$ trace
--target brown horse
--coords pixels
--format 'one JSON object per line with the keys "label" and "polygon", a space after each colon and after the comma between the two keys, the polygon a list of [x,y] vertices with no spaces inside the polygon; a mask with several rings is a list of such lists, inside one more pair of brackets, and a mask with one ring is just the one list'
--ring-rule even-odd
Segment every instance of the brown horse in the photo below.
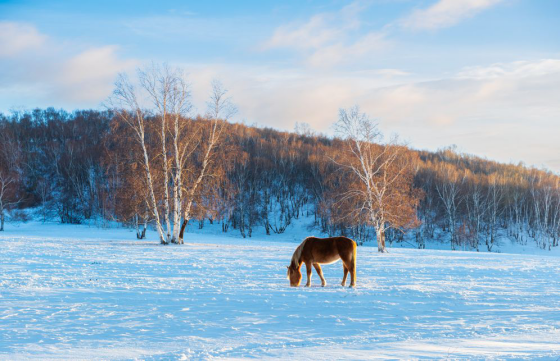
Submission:
{"label": "brown horse", "polygon": [[320,264],[331,264],[341,259],[343,264],[344,276],[341,285],[345,286],[348,273],[350,272],[351,278],[351,282],[350,287],[354,287],[356,283],[356,267],[357,247],[356,242],[348,238],[340,236],[340,237],[321,238],[311,237],[306,238],[296,249],[292,257],[291,263],[288,267],[287,275],[292,287],[296,287],[300,285],[302,279],[301,266],[305,262],[307,271],[307,282],[306,287],[309,287],[311,282],[312,266],[315,268],[321,280],[323,288],[327,284],[322,272]]}

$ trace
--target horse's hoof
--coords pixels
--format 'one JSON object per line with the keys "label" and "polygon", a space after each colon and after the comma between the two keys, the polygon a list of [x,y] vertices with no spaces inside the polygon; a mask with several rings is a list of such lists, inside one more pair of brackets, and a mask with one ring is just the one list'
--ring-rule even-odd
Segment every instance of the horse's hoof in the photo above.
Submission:
{"label": "horse's hoof", "polygon": [[322,284],[322,287],[324,287],[328,284]]}

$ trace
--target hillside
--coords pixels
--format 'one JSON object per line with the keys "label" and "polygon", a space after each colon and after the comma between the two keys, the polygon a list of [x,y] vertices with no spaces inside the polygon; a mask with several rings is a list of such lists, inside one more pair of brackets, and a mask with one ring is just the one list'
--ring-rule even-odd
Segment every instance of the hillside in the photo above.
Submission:
{"label": "hillside", "polygon": [[[40,218],[72,224],[86,223],[99,218],[131,225],[153,222],[153,217],[146,211],[146,186],[141,180],[141,165],[135,157],[138,151],[128,127],[115,121],[112,113],[86,110],[71,113],[50,109],[0,116],[1,144],[0,168],[12,181],[4,194],[4,212],[16,220],[22,216],[18,209],[32,207],[40,209]],[[337,201],[351,177],[331,161],[340,156],[345,146],[343,140],[314,134],[309,128],[294,134],[271,129],[226,123],[213,161],[211,177],[206,179],[195,196],[190,225],[198,224],[199,229],[214,223],[221,225],[222,231],[250,238],[256,228],[264,228],[267,235],[283,233],[289,225],[304,217],[313,217],[311,231],[330,235],[347,234],[362,243],[375,243],[375,231],[360,219],[340,219]],[[435,152],[408,150],[408,157],[414,161],[414,187],[423,194],[416,210],[417,223],[403,231],[389,230],[386,235],[388,243],[408,242],[419,248],[429,247],[434,242],[447,243],[449,249],[495,251],[504,238],[519,245],[549,250],[557,248],[560,234],[560,177],[548,171],[518,165],[504,164],[458,153],[450,148]],[[200,151],[192,152],[192,168],[184,171],[187,179],[201,167]],[[205,119],[184,120],[186,128],[205,124]],[[155,138],[149,146],[157,150],[158,142]],[[162,159],[154,152],[154,163]]]}

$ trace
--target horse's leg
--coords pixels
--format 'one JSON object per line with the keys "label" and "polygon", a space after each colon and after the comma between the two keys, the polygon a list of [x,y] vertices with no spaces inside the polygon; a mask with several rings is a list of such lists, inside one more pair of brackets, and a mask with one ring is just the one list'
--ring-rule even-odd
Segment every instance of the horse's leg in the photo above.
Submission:
{"label": "horse's leg", "polygon": [[312,267],[311,263],[304,263],[306,264],[307,276],[307,280],[306,287],[310,287],[311,283]]}
{"label": "horse's leg", "polygon": [[343,262],[343,266],[344,274],[343,279],[341,285],[344,287],[346,283],[347,278],[349,270]]}
{"label": "horse's leg", "polygon": [[315,263],[314,266],[316,271],[320,278],[322,283],[322,287],[325,287],[327,284],[322,272],[322,270],[319,264],[317,263]]}
{"label": "horse's leg", "polygon": [[350,264],[350,266],[349,271],[351,276],[351,280],[350,287],[354,287],[356,284],[356,262],[355,257]]}

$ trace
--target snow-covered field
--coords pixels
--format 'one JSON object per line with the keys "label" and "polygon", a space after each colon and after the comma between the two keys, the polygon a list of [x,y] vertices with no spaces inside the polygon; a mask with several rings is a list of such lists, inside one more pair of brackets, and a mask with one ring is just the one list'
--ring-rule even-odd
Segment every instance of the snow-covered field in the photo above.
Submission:
{"label": "snow-covered field", "polygon": [[117,359],[231,359],[244,358],[277,359],[533,359],[556,360],[560,359],[560,258],[552,255],[456,252],[437,250],[391,249],[389,254],[380,255],[371,246],[358,249],[358,288],[341,288],[342,268],[341,263],[325,266],[323,270],[329,285],[322,289],[315,273],[312,288],[289,288],[285,268],[296,245],[292,240],[246,240],[210,234],[187,234],[188,244],[181,246],[162,246],[153,240],[136,241],[132,232],[122,229],[106,229],[32,223],[19,227],[11,225],[0,236],[0,359]]}

